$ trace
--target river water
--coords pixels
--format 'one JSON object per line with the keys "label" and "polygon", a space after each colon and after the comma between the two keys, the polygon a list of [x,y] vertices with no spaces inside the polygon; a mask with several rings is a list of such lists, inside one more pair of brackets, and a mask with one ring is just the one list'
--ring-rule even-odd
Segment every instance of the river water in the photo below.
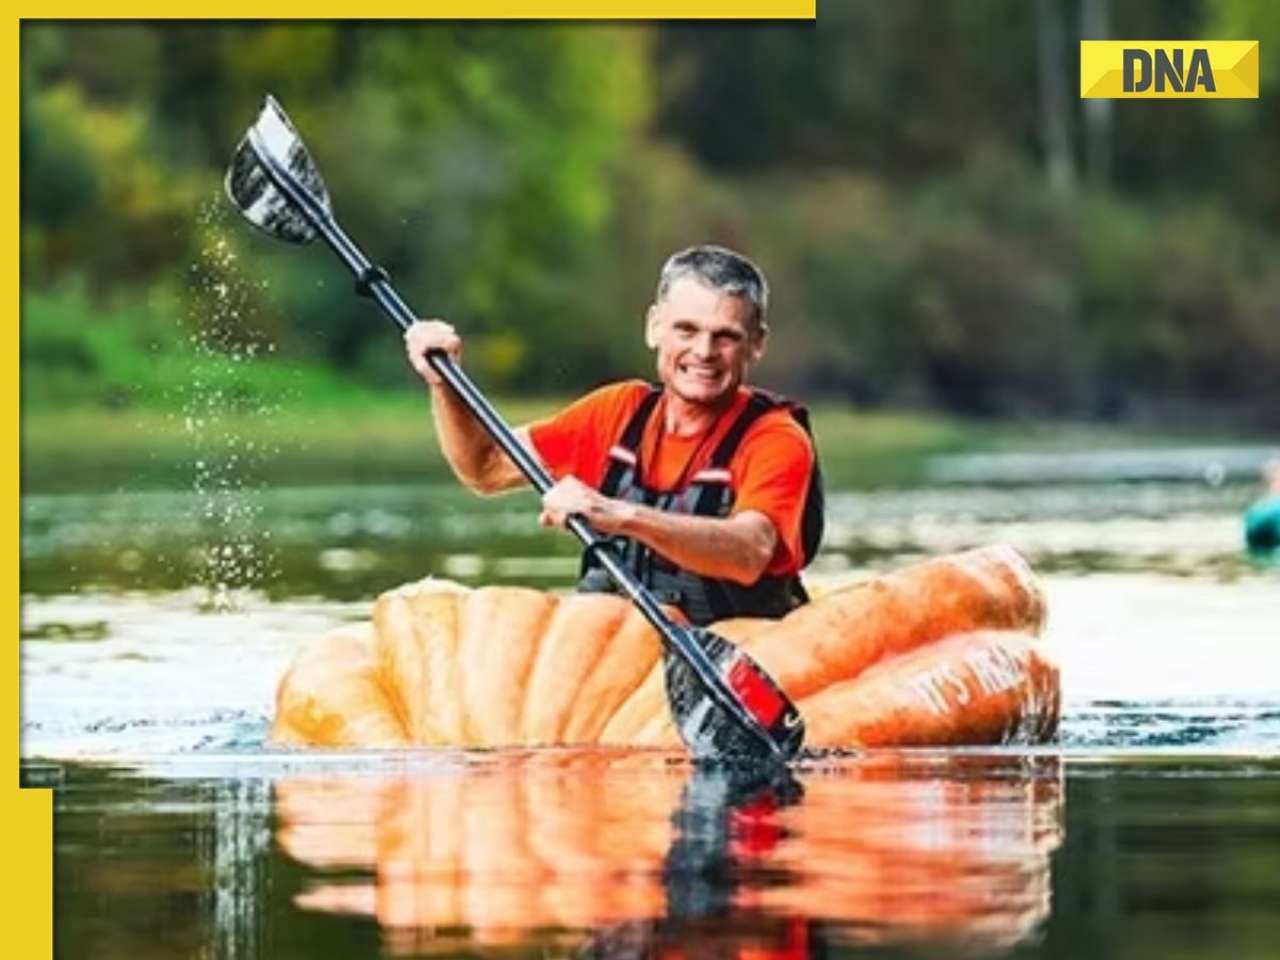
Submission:
{"label": "river water", "polygon": [[812,575],[827,582],[893,568],[927,555],[1001,541],[1020,548],[1040,574],[1048,599],[1047,643],[1063,668],[1064,712],[1060,743],[1033,749],[809,755],[782,781],[733,770],[694,770],[680,756],[642,751],[564,750],[383,754],[283,753],[263,745],[277,679],[301,643],[337,625],[364,619],[377,592],[425,575],[559,587],[572,581],[576,553],[568,537],[535,529],[530,497],[476,502],[448,489],[393,487],[26,497],[23,502],[22,749],[26,782],[55,786],[55,940],[60,957],[345,957],[394,956],[662,957],[993,956],[1273,957],[1280,933],[1280,567],[1241,552],[1240,513],[1251,491],[1228,484],[1131,483],[1004,487],[971,486],[832,496],[829,542]]}

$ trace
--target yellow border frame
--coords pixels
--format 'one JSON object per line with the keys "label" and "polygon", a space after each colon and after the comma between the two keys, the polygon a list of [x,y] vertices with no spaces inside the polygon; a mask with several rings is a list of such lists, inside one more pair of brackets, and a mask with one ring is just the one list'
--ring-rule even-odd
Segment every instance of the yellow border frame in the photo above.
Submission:
{"label": "yellow border frame", "polygon": [[[19,789],[20,725],[20,643],[15,636],[14,657],[4,685],[5,715],[9,721],[14,752],[11,786],[0,791],[9,869],[5,871],[3,901],[12,920],[6,941],[17,956],[42,957],[52,955],[52,791],[45,789]],[[20,613],[19,576],[20,557],[19,444],[20,367],[17,331],[20,306],[18,241],[20,208],[18,95],[20,82],[19,58],[21,18],[17,19],[9,41],[10,82],[6,98],[8,175],[12,190],[4,204],[4,219],[10,224],[6,237],[14,324],[13,351],[3,365],[9,432],[7,440],[11,465],[4,473],[5,499],[15,508],[3,525],[4,540],[12,545],[6,556],[5,580],[12,585],[5,595],[5,620],[19,629]]]}
{"label": "yellow border frame", "polygon": [[[383,19],[428,20],[437,19],[480,20],[493,19],[526,20],[586,19],[599,20],[671,20],[696,19],[767,20],[815,20],[817,0],[469,0],[430,0],[425,11],[422,5],[385,3],[361,17],[351,18],[352,6],[326,0],[306,5],[300,3],[272,4],[270,17],[263,17],[263,4],[234,0],[217,5],[217,19],[268,20],[376,20]],[[38,15],[18,16],[18,20],[102,20],[151,19],[169,21],[200,18],[174,18],[171,7],[152,2],[114,4],[110,17],[104,17],[89,3],[60,4]]]}
{"label": "yellow border frame", "polygon": [[[0,791],[8,857],[3,898],[7,913],[13,920],[5,937],[7,952],[25,958],[52,956],[52,823],[52,792],[47,789],[20,789],[17,780],[20,755],[20,643],[15,643],[15,655],[5,686],[6,715],[9,719],[15,760],[10,789]],[[523,0],[435,0],[427,17],[419,5],[389,5],[369,19],[401,18],[412,19],[716,19],[815,20],[817,0]],[[78,3],[41,11],[40,16],[16,17],[9,39],[10,83],[6,102],[11,192],[3,210],[9,226],[7,255],[16,331],[20,305],[18,239],[19,216],[18,93],[20,78],[20,36],[23,19],[104,19],[88,4]],[[3,366],[10,431],[11,468],[5,472],[5,500],[18,507],[3,524],[4,539],[12,545],[6,566],[6,621],[16,626],[20,623],[19,565],[20,508],[19,497],[20,366],[16,335],[13,352]],[[326,2],[273,7],[274,19],[338,19],[351,12],[350,6]],[[154,3],[137,3],[114,9],[111,19],[150,18],[170,19],[169,9]],[[260,19],[262,5],[237,2],[218,6],[220,18]]]}

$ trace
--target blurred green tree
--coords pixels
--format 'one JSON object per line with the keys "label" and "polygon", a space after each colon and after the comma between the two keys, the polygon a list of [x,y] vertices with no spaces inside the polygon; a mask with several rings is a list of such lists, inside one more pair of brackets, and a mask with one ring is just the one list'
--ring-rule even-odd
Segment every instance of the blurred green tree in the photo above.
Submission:
{"label": "blurred green tree", "polygon": [[[1001,0],[946,4],[906,0],[832,5],[814,25],[493,25],[438,23],[24,23],[21,30],[22,278],[40,316],[130,326],[162,338],[156,304],[169,311],[175,340],[192,324],[226,345],[272,339],[284,358],[324,365],[370,383],[402,383],[410,377],[381,320],[322,251],[285,250],[244,228],[219,194],[224,163],[268,90],[282,99],[316,155],[343,223],[424,313],[451,318],[468,332],[467,364],[491,388],[567,391],[647,369],[639,327],[659,263],[676,247],[711,239],[744,248],[760,261],[774,284],[773,341],[762,377],[779,386],[860,403],[924,405],[997,416],[1202,416],[1275,425],[1280,414],[1277,280],[1280,126],[1267,98],[1280,87],[1280,71],[1264,54],[1261,101],[1081,103],[1075,94],[1079,37],[1236,36],[1280,44],[1278,8],[1235,0]],[[103,359],[139,341],[122,335],[92,345],[92,371],[147,368]],[[239,290],[236,310],[219,309],[209,291]],[[30,351],[36,375],[56,349]]]}

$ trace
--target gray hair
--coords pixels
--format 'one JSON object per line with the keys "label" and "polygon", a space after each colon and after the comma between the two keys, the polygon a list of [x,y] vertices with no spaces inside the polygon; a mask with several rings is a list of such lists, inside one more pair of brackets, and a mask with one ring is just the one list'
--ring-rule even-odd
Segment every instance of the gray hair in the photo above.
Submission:
{"label": "gray hair", "polygon": [[687,248],[671,255],[662,267],[654,301],[662,301],[676,282],[686,277],[693,277],[714,291],[739,297],[747,303],[751,309],[747,324],[755,330],[762,330],[767,312],[769,291],[767,282],[762,272],[750,259],[727,248],[715,245],[706,244]]}

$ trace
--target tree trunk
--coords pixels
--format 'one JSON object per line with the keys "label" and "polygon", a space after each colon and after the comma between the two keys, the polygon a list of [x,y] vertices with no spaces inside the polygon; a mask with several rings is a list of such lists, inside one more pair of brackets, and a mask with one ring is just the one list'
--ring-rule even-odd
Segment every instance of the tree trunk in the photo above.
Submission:
{"label": "tree trunk", "polygon": [[[1112,100],[1107,99],[1089,99],[1084,101],[1085,151],[1086,172],[1089,182],[1097,186],[1105,186],[1110,180],[1111,152]],[[1081,11],[1081,39],[1096,40],[1109,39],[1110,32],[1109,15],[1109,0],[1083,0]]]}
{"label": "tree trunk", "polygon": [[1070,193],[1075,181],[1075,164],[1072,149],[1072,123],[1064,56],[1064,34],[1059,0],[1036,0],[1035,9],[1039,71],[1040,123],[1047,174],[1052,187],[1059,193]]}

